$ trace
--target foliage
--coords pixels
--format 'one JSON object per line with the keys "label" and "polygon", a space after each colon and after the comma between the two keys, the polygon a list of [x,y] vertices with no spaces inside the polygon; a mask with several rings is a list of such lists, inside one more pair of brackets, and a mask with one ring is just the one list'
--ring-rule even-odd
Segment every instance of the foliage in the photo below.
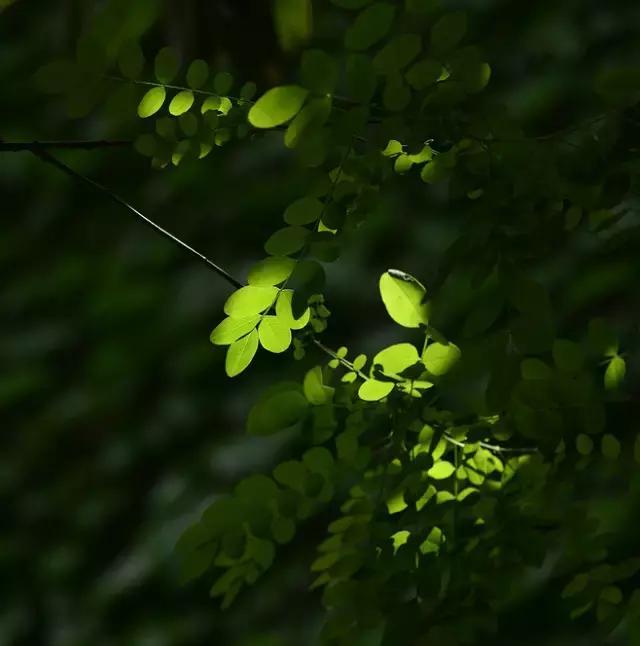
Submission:
{"label": "foliage", "polygon": [[[135,146],[157,169],[204,157],[237,138],[277,136],[307,173],[306,191],[283,209],[283,225],[264,242],[265,257],[249,268],[247,283],[224,302],[224,317],[210,334],[213,345],[227,346],[225,369],[230,378],[248,369],[259,349],[279,355],[292,348],[295,359],[324,352],[329,362],[312,366],[299,381],[269,385],[248,416],[247,431],[259,437],[292,432],[302,448],[297,458],[282,461],[268,474],[252,475],[208,507],[177,545],[186,581],[216,571],[211,593],[225,607],[273,566],[279,546],[288,544],[307,520],[329,512],[332,518],[310,568],[326,609],[323,643],[349,644],[371,629],[382,644],[473,643],[500,629],[528,574],[548,569],[568,618],[592,621],[603,636],[622,630],[632,638],[640,632],[640,601],[635,578],[640,568],[635,545],[623,542],[606,510],[584,505],[593,483],[612,495],[638,496],[638,436],[619,411],[627,408],[625,344],[600,311],[574,339],[558,326],[562,302],[539,275],[541,267],[577,240],[608,236],[613,254],[627,219],[637,218],[637,149],[627,141],[626,123],[636,109],[635,68],[604,71],[594,81],[607,106],[600,114],[549,135],[529,136],[487,90],[492,72],[481,51],[465,38],[473,19],[427,0],[402,3],[336,0],[329,3],[275,3],[280,42],[294,50],[310,39],[311,24],[318,25],[317,41],[301,53],[297,78],[254,97],[255,85],[248,83],[232,95],[234,79],[226,70],[211,75],[207,63],[196,59],[186,69],[186,85],[178,85],[179,64],[173,50],[163,49],[155,56],[153,82],[139,76],[145,64],[138,46],[125,45],[117,58],[121,74],[142,90],[136,114],[144,121],[155,118],[154,132],[140,135]],[[332,315],[325,302],[326,269],[371,221],[388,185],[421,183],[447,197],[447,210],[464,215],[465,224],[428,287],[404,269],[386,269],[379,278],[380,305],[407,336],[378,350],[373,357],[328,348],[321,339]],[[448,311],[454,291],[468,295],[454,317]],[[86,72],[96,70],[79,59],[63,69]],[[56,68],[42,72],[49,86],[67,91],[55,82]]]}

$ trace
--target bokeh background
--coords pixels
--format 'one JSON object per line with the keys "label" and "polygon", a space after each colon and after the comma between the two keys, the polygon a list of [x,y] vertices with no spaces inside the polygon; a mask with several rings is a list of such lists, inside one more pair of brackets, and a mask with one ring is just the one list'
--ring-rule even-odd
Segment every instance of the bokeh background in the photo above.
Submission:
{"label": "bokeh background", "polygon": [[[317,356],[296,363],[290,355],[273,359],[261,353],[248,372],[231,381],[223,373],[224,352],[208,342],[230,288],[200,264],[136,221],[128,212],[26,153],[0,153],[0,501],[0,645],[289,646],[310,643],[319,628],[319,598],[307,591],[309,558],[327,520],[313,520],[281,554],[271,573],[224,614],[208,596],[208,580],[181,587],[172,549],[182,530],[214,499],[245,474],[266,470],[293,449],[291,438],[255,441],[244,434],[244,419],[257,394],[275,378],[300,377]],[[63,103],[38,91],[32,76],[42,64],[73,51],[79,35],[99,23],[104,12],[124,12],[127,28],[140,33],[148,56],[170,43],[188,60],[200,57],[232,70],[240,80],[256,80],[261,88],[291,77],[296,55],[282,51],[273,27],[270,3],[263,0],[108,0],[0,1],[0,138],[11,140],[129,137],[137,134],[136,120],[104,109],[82,119],[70,119]],[[472,39],[481,43],[493,68],[492,92],[536,134],[552,132],[593,113],[593,76],[602,64],[640,59],[640,4],[634,1],[568,0],[470,0],[445,4],[471,11]],[[147,214],[243,279],[300,184],[276,138],[230,145],[203,161],[160,172],[150,169],[147,160],[128,149],[61,154],[66,163],[108,185]],[[326,342],[367,352],[396,337],[377,297],[377,276],[390,266],[405,269],[429,283],[444,249],[455,236],[460,220],[440,215],[443,196],[400,178],[384,196],[379,209],[339,263],[329,269],[328,304],[333,313]],[[564,332],[580,334],[588,316],[607,310],[625,332],[629,365],[638,359],[637,331],[640,227],[635,221],[612,259],[592,240],[578,244],[549,269],[563,304]],[[590,643],[560,627],[564,616],[538,605],[543,616],[519,644]]]}

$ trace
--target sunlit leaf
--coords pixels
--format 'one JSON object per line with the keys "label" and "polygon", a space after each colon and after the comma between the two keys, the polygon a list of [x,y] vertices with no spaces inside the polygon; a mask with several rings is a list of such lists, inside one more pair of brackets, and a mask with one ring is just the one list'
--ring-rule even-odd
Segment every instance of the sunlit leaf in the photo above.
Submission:
{"label": "sunlit leaf", "polygon": [[256,327],[260,319],[259,315],[255,315],[244,318],[238,318],[226,317],[212,332],[210,338],[211,342],[216,345],[229,345],[244,335],[247,334]]}
{"label": "sunlit leaf", "polygon": [[272,128],[290,121],[301,109],[308,95],[309,90],[295,85],[275,87],[269,90],[253,105],[249,112],[248,117],[250,124],[257,128]]}
{"label": "sunlit leaf", "polygon": [[178,116],[183,114],[189,110],[193,104],[194,100],[193,92],[185,90],[180,92],[174,96],[169,105],[169,112],[174,116]]}
{"label": "sunlit leaf", "polygon": [[224,310],[227,315],[236,318],[244,318],[261,313],[274,303],[275,299],[278,294],[278,288],[270,286],[263,286],[249,285],[236,290],[227,300],[224,306]]}
{"label": "sunlit leaf", "polygon": [[232,343],[228,348],[225,363],[225,369],[228,376],[232,377],[236,376],[242,372],[248,367],[256,353],[258,346],[258,333],[255,329],[247,335]]}
{"label": "sunlit leaf", "polygon": [[397,272],[393,275],[388,271],[381,276],[379,283],[381,297],[389,315],[395,322],[402,326],[412,328],[427,324],[429,320],[429,305],[425,302],[426,296],[426,291],[423,285],[416,279],[403,272]]}
{"label": "sunlit leaf", "polygon": [[166,96],[166,92],[164,87],[153,87],[147,91],[139,103],[137,111],[140,118],[147,118],[158,112],[164,103]]}
{"label": "sunlit leaf", "polygon": [[358,396],[365,401],[379,401],[388,395],[394,389],[394,382],[385,382],[372,379],[368,379],[361,384],[358,391]]}
{"label": "sunlit leaf", "polygon": [[276,316],[264,316],[258,327],[258,331],[260,343],[265,350],[274,353],[280,353],[286,351],[291,344],[292,339],[291,328],[284,322]]}

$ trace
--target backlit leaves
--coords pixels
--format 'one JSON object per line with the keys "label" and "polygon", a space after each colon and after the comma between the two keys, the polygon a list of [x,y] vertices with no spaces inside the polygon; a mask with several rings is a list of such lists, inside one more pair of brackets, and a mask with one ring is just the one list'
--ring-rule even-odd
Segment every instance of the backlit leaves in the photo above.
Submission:
{"label": "backlit leaves", "polygon": [[224,311],[228,316],[236,318],[242,318],[261,313],[269,307],[275,300],[278,293],[278,288],[271,286],[262,286],[250,285],[241,288],[234,292],[226,301],[224,307]]}
{"label": "backlit leaves", "polygon": [[289,85],[269,89],[251,108],[248,115],[249,123],[257,128],[272,128],[288,122],[300,111],[308,95],[308,90],[297,85]]}
{"label": "backlit leaves", "polygon": [[253,330],[247,335],[239,339],[231,344],[227,351],[225,363],[225,369],[228,376],[232,377],[236,376],[242,372],[248,367],[256,353],[258,346],[258,334],[257,330]]}
{"label": "backlit leaves", "polygon": [[426,289],[416,279],[402,272],[393,275],[388,271],[380,277],[379,286],[381,297],[389,315],[395,322],[404,327],[415,328],[428,323],[429,319],[429,307],[426,301]]}
{"label": "backlit leaves", "polygon": [[426,367],[430,373],[436,376],[440,376],[445,374],[451,370],[460,359],[461,353],[458,347],[452,343],[445,344],[434,342],[427,346],[423,354],[423,360]]}
{"label": "backlit leaves", "polygon": [[264,316],[261,321],[258,327],[259,338],[261,346],[266,350],[273,353],[280,353],[286,351],[289,347],[292,340],[291,329],[286,323],[276,316]]}
{"label": "backlit leaves", "polygon": [[166,90],[162,87],[153,87],[147,91],[141,100],[138,106],[138,116],[141,118],[147,118],[158,112],[161,108],[166,98]]}

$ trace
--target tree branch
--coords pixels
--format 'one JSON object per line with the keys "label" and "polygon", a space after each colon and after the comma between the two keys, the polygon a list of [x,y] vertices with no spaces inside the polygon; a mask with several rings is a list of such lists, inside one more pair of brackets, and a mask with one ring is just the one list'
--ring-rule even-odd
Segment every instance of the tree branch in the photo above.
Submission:
{"label": "tree branch", "polygon": [[107,196],[113,201],[127,209],[155,231],[159,233],[202,261],[211,269],[233,286],[239,289],[245,285],[232,276],[222,268],[205,256],[148,218],[130,204],[106,187],[74,170],[53,156],[43,148],[36,147],[30,151],[47,163],[57,168],[69,176],[90,186]]}

